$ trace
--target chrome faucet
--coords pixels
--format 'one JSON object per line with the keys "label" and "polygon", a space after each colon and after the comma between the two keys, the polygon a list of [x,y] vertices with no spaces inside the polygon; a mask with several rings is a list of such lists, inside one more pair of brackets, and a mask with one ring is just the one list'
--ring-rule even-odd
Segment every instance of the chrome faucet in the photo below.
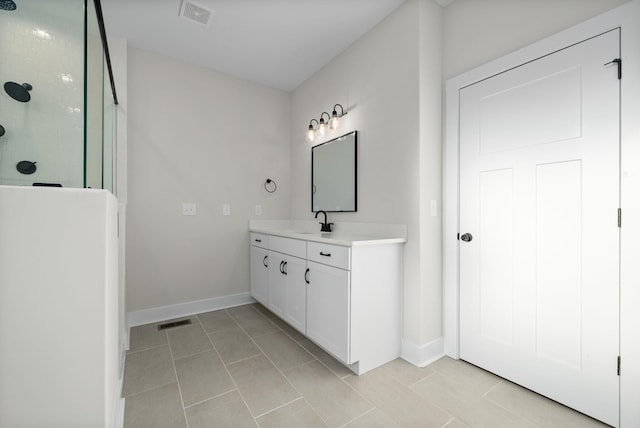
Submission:
{"label": "chrome faucet", "polygon": [[325,211],[320,210],[316,212],[315,216],[316,220],[318,218],[318,214],[322,213],[324,216],[324,222],[320,222],[321,226],[321,232],[331,232],[333,223],[327,223],[327,215]]}

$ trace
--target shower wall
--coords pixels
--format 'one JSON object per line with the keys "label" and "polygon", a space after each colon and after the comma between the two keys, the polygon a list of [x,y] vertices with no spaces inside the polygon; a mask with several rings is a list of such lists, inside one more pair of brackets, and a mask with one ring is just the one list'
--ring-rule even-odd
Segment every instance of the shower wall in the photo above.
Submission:
{"label": "shower wall", "polygon": [[[27,82],[32,85],[31,100],[25,104],[11,98],[4,90],[0,88],[0,123],[7,131],[0,139],[0,185],[31,185],[35,183],[56,183],[66,187],[85,187],[85,109],[84,0],[14,0],[18,8],[14,11],[0,10],[0,84],[11,80],[20,84]],[[24,160],[35,162],[37,169],[32,175],[21,174],[16,168],[16,164]]]}

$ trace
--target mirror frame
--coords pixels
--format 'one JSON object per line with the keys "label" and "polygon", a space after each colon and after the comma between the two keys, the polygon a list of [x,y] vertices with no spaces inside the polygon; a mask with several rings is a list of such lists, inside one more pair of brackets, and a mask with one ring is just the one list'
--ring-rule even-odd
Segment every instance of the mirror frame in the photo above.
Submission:
{"label": "mirror frame", "polygon": [[316,145],[311,148],[311,212],[317,212],[314,208],[314,172],[315,168],[314,163],[314,150],[320,147],[334,142],[352,134],[354,139],[353,148],[354,152],[353,173],[354,184],[353,205],[353,209],[343,210],[332,210],[320,208],[318,211],[333,212],[357,212],[357,190],[358,186],[357,177],[357,161],[358,131],[354,130],[345,134],[322,143]]}

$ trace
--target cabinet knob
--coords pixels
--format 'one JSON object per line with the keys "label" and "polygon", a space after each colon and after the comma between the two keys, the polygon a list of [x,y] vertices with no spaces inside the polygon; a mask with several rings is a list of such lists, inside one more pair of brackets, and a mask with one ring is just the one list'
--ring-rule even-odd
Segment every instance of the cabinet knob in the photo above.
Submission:
{"label": "cabinet knob", "polygon": [[256,239],[253,241],[260,243],[263,241],[260,239]]}
{"label": "cabinet knob", "polygon": [[309,281],[308,273],[309,275],[310,270],[308,267],[305,272],[304,277],[306,284],[307,284],[311,283]]}
{"label": "cabinet knob", "polygon": [[287,261],[284,261],[283,264],[283,274],[285,275],[289,274],[288,273],[286,269],[287,265]]}
{"label": "cabinet knob", "polygon": [[331,253],[320,252],[320,255],[323,256],[327,257],[331,257]]}
{"label": "cabinet knob", "polygon": [[263,265],[266,267],[268,267],[267,258],[268,260],[268,255],[265,255],[263,259]]}

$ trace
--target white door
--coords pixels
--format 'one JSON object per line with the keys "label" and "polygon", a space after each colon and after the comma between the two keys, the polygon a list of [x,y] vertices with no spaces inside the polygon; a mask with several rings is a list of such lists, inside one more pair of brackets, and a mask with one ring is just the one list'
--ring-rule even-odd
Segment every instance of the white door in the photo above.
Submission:
{"label": "white door", "polygon": [[619,82],[616,64],[604,65],[619,56],[619,30],[614,30],[466,87],[460,91],[460,232],[466,240],[460,240],[460,354],[461,358],[612,425],[618,426],[619,379],[616,368],[619,349],[619,234],[617,215],[619,204]]}

